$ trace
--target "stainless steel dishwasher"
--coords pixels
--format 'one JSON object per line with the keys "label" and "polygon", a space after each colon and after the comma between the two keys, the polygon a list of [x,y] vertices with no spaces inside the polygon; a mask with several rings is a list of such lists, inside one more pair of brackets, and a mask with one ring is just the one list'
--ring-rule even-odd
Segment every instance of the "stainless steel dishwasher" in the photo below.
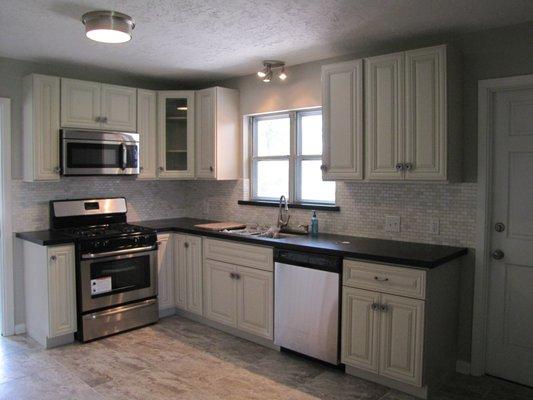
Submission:
{"label": "stainless steel dishwasher", "polygon": [[339,309],[340,275],[343,260],[339,257],[310,253],[275,249],[275,300],[274,341],[276,345],[335,365],[339,364],[339,332],[340,318]]}

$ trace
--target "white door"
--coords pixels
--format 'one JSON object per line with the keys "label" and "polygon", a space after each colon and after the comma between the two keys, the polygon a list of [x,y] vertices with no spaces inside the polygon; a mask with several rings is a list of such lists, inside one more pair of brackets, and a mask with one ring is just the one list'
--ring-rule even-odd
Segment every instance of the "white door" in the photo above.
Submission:
{"label": "white door", "polygon": [[204,262],[204,299],[205,317],[212,320],[229,326],[236,327],[237,323],[237,281],[234,277],[236,272],[236,266],[221,262],[205,259]]}
{"label": "white door", "polygon": [[196,150],[197,154],[196,165],[196,175],[200,178],[209,178],[214,179],[216,176],[216,156],[215,152],[216,134],[216,102],[217,88],[210,88],[198,91],[197,90],[196,97],[197,106],[196,111],[197,115],[196,128]]}
{"label": "white door", "polygon": [[347,287],[343,287],[342,314],[342,338],[341,361],[346,364],[376,373],[378,372],[379,323],[380,312],[378,307],[380,298],[380,293]]}
{"label": "white door", "polygon": [[158,241],[159,245],[158,252],[158,302],[160,310],[171,308],[174,306],[174,290],[173,255],[173,251],[172,240],[168,239],[172,236],[169,234],[158,235]]}
{"label": "white door", "polygon": [[174,240],[173,259],[175,282],[175,306],[187,311],[187,250],[188,244],[186,235],[178,234],[174,234]]}
{"label": "white door", "polygon": [[447,112],[446,101],[446,45],[409,51],[405,53],[405,81],[406,107],[405,114],[406,118],[405,145],[406,179],[420,180],[446,180],[446,125]]}
{"label": "white door", "polygon": [[365,59],[365,129],[366,151],[366,178],[370,179],[393,180],[403,179],[404,174],[401,168],[404,155],[403,149],[404,131],[404,52]]}
{"label": "white door", "polygon": [[61,78],[61,127],[97,129],[101,127],[101,84],[99,83]]}
{"label": "white door", "polygon": [[128,131],[135,132],[137,128],[137,89],[133,88],[111,85],[101,84],[101,104],[102,128],[107,130],[122,131]]}
{"label": "white door", "polygon": [[140,173],[136,179],[157,179],[157,174],[156,170],[157,166],[157,152],[156,148],[157,138],[157,114],[156,110],[157,104],[157,93],[153,91],[139,89],[137,103],[137,125],[140,143],[139,159]]}
{"label": "white door", "polygon": [[424,301],[386,294],[382,294],[380,302],[380,353],[379,374],[383,376],[421,387],[422,383],[422,360],[424,340]]}
{"label": "white door", "polygon": [[187,259],[186,269],[187,281],[187,310],[203,316],[202,298],[203,294],[202,288],[203,284],[202,265],[202,238],[198,236],[192,236],[188,235],[186,239]]}
{"label": "white door", "polygon": [[238,282],[237,303],[237,324],[239,329],[268,339],[273,339],[273,273],[271,272],[242,267],[237,267],[237,273],[236,278]]}
{"label": "white door", "polygon": [[527,88],[501,91],[494,95],[491,116],[493,123],[493,187],[491,253],[489,300],[489,309],[486,362],[486,373],[527,385],[533,386],[533,177],[533,88]]}
{"label": "white door", "polygon": [[363,173],[363,65],[362,60],[356,60],[322,67],[322,97],[323,107],[322,111],[323,131],[323,176],[324,180],[349,179],[363,179]]}

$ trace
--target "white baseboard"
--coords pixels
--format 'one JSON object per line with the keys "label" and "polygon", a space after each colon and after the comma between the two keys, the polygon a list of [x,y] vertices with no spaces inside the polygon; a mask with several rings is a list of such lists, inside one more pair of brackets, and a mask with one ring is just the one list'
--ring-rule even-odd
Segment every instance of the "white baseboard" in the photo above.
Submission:
{"label": "white baseboard", "polygon": [[456,365],[456,372],[466,375],[470,375],[471,371],[471,367],[470,363],[462,360],[457,360]]}
{"label": "white baseboard", "polygon": [[26,332],[26,327],[24,323],[20,324],[15,325],[14,333],[17,335],[18,334],[22,334]]}

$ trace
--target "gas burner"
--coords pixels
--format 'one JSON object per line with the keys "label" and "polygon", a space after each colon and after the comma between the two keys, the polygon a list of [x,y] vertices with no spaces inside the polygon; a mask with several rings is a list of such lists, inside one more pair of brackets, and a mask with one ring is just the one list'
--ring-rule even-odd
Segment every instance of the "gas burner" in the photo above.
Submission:
{"label": "gas burner", "polygon": [[105,225],[81,227],[67,228],[63,231],[68,235],[78,238],[95,238],[112,236],[127,235],[142,233],[148,233],[149,229],[140,226],[132,225],[125,223],[118,223],[116,224],[109,224]]}

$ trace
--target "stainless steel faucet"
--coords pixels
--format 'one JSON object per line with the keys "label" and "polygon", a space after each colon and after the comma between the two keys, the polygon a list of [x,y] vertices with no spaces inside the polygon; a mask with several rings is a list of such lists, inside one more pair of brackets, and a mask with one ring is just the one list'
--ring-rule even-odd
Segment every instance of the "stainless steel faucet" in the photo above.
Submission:
{"label": "stainless steel faucet", "polygon": [[[286,197],[283,194],[280,198],[279,203],[279,209],[278,222],[277,224],[278,228],[282,228],[287,226],[289,222],[290,218],[288,205]],[[284,209],[286,212],[286,220],[283,215],[283,210],[282,208],[284,202]]]}

